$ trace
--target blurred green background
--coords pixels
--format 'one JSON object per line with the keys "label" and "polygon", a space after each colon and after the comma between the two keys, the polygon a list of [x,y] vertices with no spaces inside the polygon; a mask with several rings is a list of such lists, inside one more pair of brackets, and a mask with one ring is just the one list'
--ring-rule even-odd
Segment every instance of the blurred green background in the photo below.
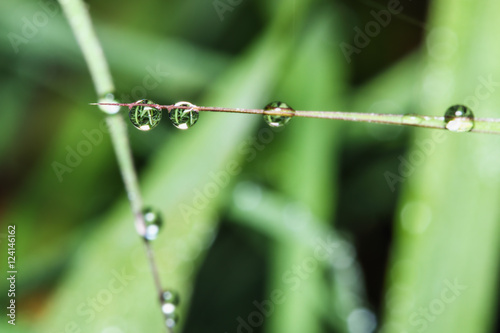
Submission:
{"label": "blurred green background", "polygon": [[[259,116],[202,113],[196,126],[186,132],[175,129],[166,117],[154,131],[142,133],[129,126],[129,136],[146,204],[161,211],[166,225],[154,245],[163,285],[181,293],[180,332],[386,332],[494,332],[498,330],[500,214],[500,139],[494,135],[466,134],[314,119],[294,119],[282,130],[270,129]],[[86,1],[117,88],[116,96],[124,103],[147,97],[162,105],[186,100],[198,105],[258,108],[279,99],[299,110],[341,110],[365,112],[440,115],[452,104],[468,104],[479,117],[500,117],[500,46],[498,42],[500,1],[437,1],[216,0],[173,0],[136,2]],[[163,332],[162,316],[141,242],[137,236],[102,112],[87,103],[97,101],[86,64],[59,5],[54,1],[6,1],[0,3],[0,97],[3,103],[0,113],[0,220],[1,266],[5,277],[7,225],[16,225],[17,288],[16,292],[17,320],[13,328],[3,314],[0,331],[35,332]],[[1,279],[1,306],[8,304],[6,278]]]}

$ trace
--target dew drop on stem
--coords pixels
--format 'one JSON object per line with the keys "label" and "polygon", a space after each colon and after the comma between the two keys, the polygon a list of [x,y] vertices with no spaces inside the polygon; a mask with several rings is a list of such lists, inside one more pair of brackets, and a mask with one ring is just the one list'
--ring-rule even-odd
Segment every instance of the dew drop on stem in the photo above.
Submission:
{"label": "dew drop on stem", "polygon": [[467,132],[471,131],[474,126],[474,116],[472,110],[466,106],[462,105],[454,105],[447,109],[444,116],[445,120],[445,127],[449,130],[455,132]]}
{"label": "dew drop on stem", "polygon": [[172,328],[173,328],[178,324],[179,320],[179,315],[175,312],[167,315],[165,315],[165,323],[167,327]]}
{"label": "dew drop on stem", "polygon": [[148,241],[156,239],[161,229],[163,222],[160,213],[156,211],[151,208],[146,208],[142,211],[145,224],[145,229],[143,237]]}
{"label": "dew drop on stem", "polygon": [[416,114],[405,114],[402,119],[402,123],[404,124],[411,125],[418,125],[422,123],[423,122],[423,118],[420,115]]}
{"label": "dew drop on stem", "polygon": [[[115,114],[119,112],[121,107],[117,105],[99,105],[99,109],[104,112],[108,114]],[[107,93],[99,99],[99,103],[118,103],[116,99],[115,98],[114,94],[110,93]]]}
{"label": "dew drop on stem", "polygon": [[182,130],[186,130],[193,126],[197,121],[199,117],[199,112],[196,108],[196,106],[188,102],[179,102],[174,105],[177,106],[188,107],[186,108],[172,108],[169,113],[169,118],[174,126]]}
{"label": "dew drop on stem", "polygon": [[161,308],[163,313],[165,317],[167,327],[172,328],[178,324],[179,318],[177,310],[177,307],[179,303],[179,296],[176,291],[170,290],[165,290],[161,295]]}
{"label": "dew drop on stem", "polygon": [[[129,115],[129,119],[136,128],[142,131],[147,131],[151,130],[157,126],[161,120],[162,114],[161,110],[151,106],[136,105],[130,107]],[[143,99],[138,101],[134,104],[155,104],[152,100]]]}
{"label": "dew drop on stem", "polygon": [[[286,103],[278,101],[274,101],[276,102],[272,102],[265,106],[264,111],[264,119],[267,124],[272,127],[281,127],[287,124],[295,114],[295,110],[290,107]],[[266,111],[279,111],[277,112],[283,111],[288,113],[290,115],[276,115],[266,114]]]}
{"label": "dew drop on stem", "polygon": [[162,293],[161,298],[161,302],[164,303],[171,303],[178,306],[180,298],[177,292],[173,290],[166,290]]}

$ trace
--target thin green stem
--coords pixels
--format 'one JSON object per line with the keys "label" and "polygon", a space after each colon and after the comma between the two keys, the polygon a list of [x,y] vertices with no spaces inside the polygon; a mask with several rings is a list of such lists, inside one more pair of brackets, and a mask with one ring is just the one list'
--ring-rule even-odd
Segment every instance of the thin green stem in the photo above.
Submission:
{"label": "thin green stem", "polygon": [[[91,75],[97,95],[100,99],[114,92],[114,86],[109,68],[99,41],[94,31],[90,17],[85,4],[82,0],[58,0],[67,18],[83,54]],[[127,127],[121,114],[107,116],[107,121],[113,145],[124,184],[134,217],[135,225],[137,231],[140,235],[144,235],[146,230],[146,226],[142,212],[143,208],[143,201],[141,196],[137,174],[134,165],[127,133]],[[149,241],[145,240],[144,243],[148,260],[152,273],[158,296],[162,295],[162,289],[157,266],[154,257],[154,252]],[[167,330],[172,333],[174,329],[167,327]]]}
{"label": "thin green stem", "polygon": [[70,25],[88,66],[98,96],[101,97],[114,91],[114,86],[107,62],[98,39],[95,34],[89,14],[85,3],[81,0],[58,0]]}
{"label": "thin green stem", "polygon": [[[275,109],[271,110],[257,109],[229,108],[194,106],[161,105],[157,104],[125,103],[89,103],[92,105],[113,105],[126,106],[130,108],[134,106],[147,106],[162,109],[167,109],[168,112],[173,109],[193,109],[197,111],[212,112],[221,112],[236,113],[299,117],[342,120],[346,121],[363,122],[420,127],[438,129],[447,129],[444,116],[427,116],[415,114],[382,114],[354,112],[330,111],[303,111],[297,110],[291,113],[290,109]],[[500,119],[496,118],[473,118],[474,127],[469,132],[497,134],[500,134]]]}

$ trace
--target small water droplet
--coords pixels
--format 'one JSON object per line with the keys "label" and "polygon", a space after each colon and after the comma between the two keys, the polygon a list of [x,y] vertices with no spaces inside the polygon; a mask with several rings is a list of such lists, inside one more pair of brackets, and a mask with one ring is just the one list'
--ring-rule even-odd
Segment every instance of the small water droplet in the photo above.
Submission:
{"label": "small water droplet", "polygon": [[415,125],[422,123],[423,119],[420,115],[416,114],[405,114],[402,119],[402,123],[404,124]]}
{"label": "small water droplet", "polygon": [[289,116],[285,115],[272,115],[264,114],[264,119],[267,124],[272,127],[281,127],[287,124],[291,119],[295,113],[295,110],[294,110],[284,102],[276,101],[272,102],[265,106],[264,111],[286,111],[290,114]]}
{"label": "small water droplet", "polygon": [[474,117],[473,113],[471,109],[463,105],[454,105],[447,110],[445,114],[445,124],[447,129],[454,132],[466,132],[471,131],[474,126]]}
{"label": "small water droplet", "polygon": [[179,297],[178,293],[172,290],[165,290],[161,295],[161,309],[165,317],[167,327],[172,328],[178,324],[179,318],[177,310],[177,306],[179,303]]}
{"label": "small water droplet", "polygon": [[[161,120],[162,114],[161,110],[153,107],[136,105],[131,107],[129,112],[129,116],[130,120],[134,126],[138,129],[142,131],[147,131],[151,130],[157,126]],[[134,103],[139,104],[155,104],[152,100],[141,99]]]}
{"label": "small water droplet", "polygon": [[173,314],[166,315],[166,319],[165,323],[167,327],[172,328],[173,328],[177,325],[179,321],[179,317],[177,313],[171,313]]}
{"label": "small water droplet", "polygon": [[173,125],[179,129],[186,130],[193,126],[197,121],[199,117],[199,112],[196,108],[196,106],[191,103],[182,101],[184,102],[179,102],[174,105],[177,106],[184,106],[189,108],[175,108],[171,109],[169,113],[169,117]]}
{"label": "small water droplet", "polygon": [[180,298],[177,292],[172,290],[166,290],[162,293],[161,298],[162,303],[171,303],[178,306]]}
{"label": "small water droplet", "polygon": [[[121,107],[117,105],[98,105],[99,109],[104,112],[108,114],[115,114],[119,112]],[[104,97],[100,98],[98,102],[101,103],[118,103],[112,93],[107,93]]]}
{"label": "small water droplet", "polygon": [[162,219],[160,214],[156,211],[150,208],[145,208],[143,211],[143,216],[146,228],[143,237],[148,240],[152,240],[156,239],[159,233],[162,226]]}

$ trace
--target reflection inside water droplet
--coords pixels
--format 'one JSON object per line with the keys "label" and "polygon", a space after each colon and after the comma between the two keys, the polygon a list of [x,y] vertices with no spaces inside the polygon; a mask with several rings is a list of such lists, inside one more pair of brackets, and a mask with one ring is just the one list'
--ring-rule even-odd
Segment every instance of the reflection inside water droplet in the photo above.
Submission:
{"label": "reflection inside water droplet", "polygon": [[[136,105],[131,107],[130,108],[129,115],[129,119],[136,128],[142,131],[148,131],[156,127],[159,123],[161,119],[162,115],[162,110],[152,107],[140,105]],[[139,104],[155,104],[152,100],[141,99],[134,103]]]}
{"label": "reflection inside water droplet", "polygon": [[474,117],[473,113],[471,109],[463,105],[454,105],[449,108],[445,113],[445,125],[448,130],[455,132],[466,132],[471,131],[474,126]]}
{"label": "reflection inside water droplet", "polygon": [[179,106],[184,106],[189,108],[172,108],[169,113],[169,118],[174,126],[182,130],[186,130],[193,126],[197,121],[199,117],[199,112],[194,104],[187,102],[179,102],[174,105]]}
{"label": "reflection inside water droplet", "polygon": [[272,102],[265,106],[264,111],[285,111],[290,115],[274,115],[264,114],[264,119],[267,124],[272,127],[281,127],[287,124],[295,113],[295,110],[294,110],[284,102],[276,101]]}

